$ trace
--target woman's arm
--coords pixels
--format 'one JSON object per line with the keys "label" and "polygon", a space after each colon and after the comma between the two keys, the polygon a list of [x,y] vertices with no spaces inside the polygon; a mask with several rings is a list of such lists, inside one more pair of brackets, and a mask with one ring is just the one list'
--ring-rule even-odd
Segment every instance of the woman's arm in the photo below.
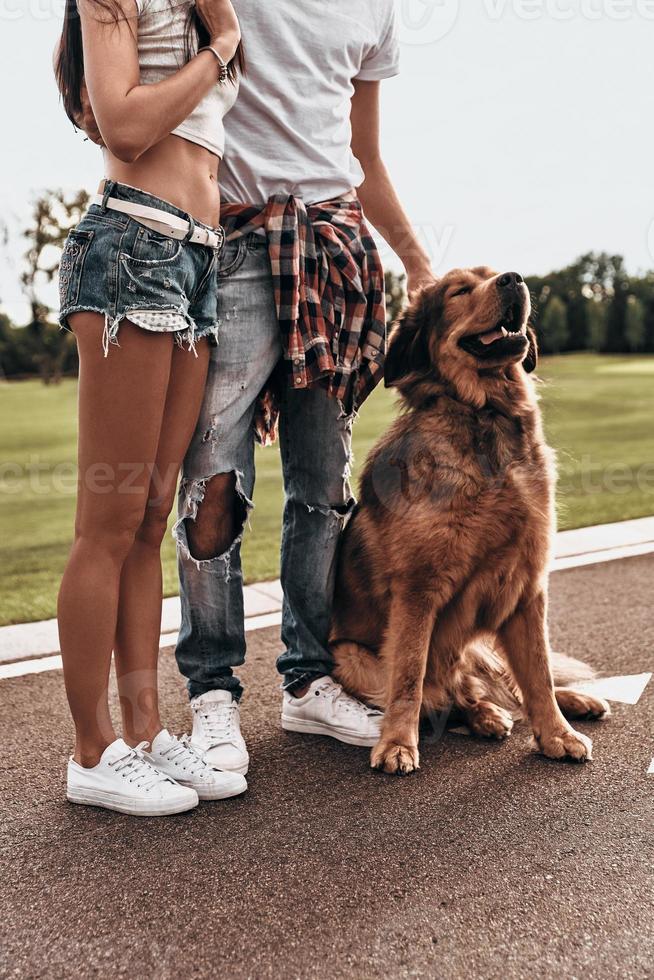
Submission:
{"label": "woman's arm", "polygon": [[[218,65],[215,56],[209,51],[201,52],[177,72],[160,82],[141,86],[137,45],[137,11],[135,0],[116,0],[123,17],[117,22],[92,0],[80,0],[79,6],[83,38],[85,79],[98,128],[104,144],[114,156],[126,163],[134,162],[146,151],[168,135],[184,121],[217,83]],[[198,9],[210,32],[211,43],[227,63],[233,57],[240,39],[238,22],[230,0],[206,0]]]}
{"label": "woman's arm", "polygon": [[358,191],[365,215],[402,261],[407,273],[407,286],[410,294],[434,279],[429,257],[419,241],[398,197],[390,177],[380,154],[380,133],[379,110],[380,83],[376,81],[354,81],[355,93],[352,100],[351,116],[352,136],[352,150],[364,169],[365,179]]}

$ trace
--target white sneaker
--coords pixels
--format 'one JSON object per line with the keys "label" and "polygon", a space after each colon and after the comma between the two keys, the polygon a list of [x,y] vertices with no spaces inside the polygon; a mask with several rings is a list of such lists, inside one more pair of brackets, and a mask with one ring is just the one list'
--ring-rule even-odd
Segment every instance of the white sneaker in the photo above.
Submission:
{"label": "white sneaker", "polygon": [[150,751],[146,753],[147,758],[157,769],[176,781],[180,785],[189,787],[196,791],[200,800],[221,800],[237,796],[247,791],[247,783],[244,777],[237,773],[219,771],[209,765],[191,743],[189,736],[183,736],[179,739],[164,729],[153,740]]}
{"label": "white sneaker", "polygon": [[370,747],[376,745],[381,733],[382,712],[370,708],[348,694],[330,676],[322,676],[313,681],[307,693],[299,699],[285,690],[284,694],[282,714],[282,728],[287,731],[326,735],[349,744]]}
{"label": "white sneaker", "polygon": [[240,715],[238,702],[234,700],[231,693],[223,690],[214,690],[192,699],[193,727],[191,738],[191,746],[199,752],[206,763],[216,769],[246,775],[248,770],[249,758],[245,742],[240,731]]}
{"label": "white sneaker", "polygon": [[161,816],[181,813],[195,808],[200,800],[194,789],[182,786],[157,769],[146,758],[142,749],[149,744],[145,741],[132,750],[122,739],[117,739],[105,749],[98,764],[92,768],[85,768],[79,765],[71,758],[68,763],[67,796],[69,802],[96,806],[136,816]]}

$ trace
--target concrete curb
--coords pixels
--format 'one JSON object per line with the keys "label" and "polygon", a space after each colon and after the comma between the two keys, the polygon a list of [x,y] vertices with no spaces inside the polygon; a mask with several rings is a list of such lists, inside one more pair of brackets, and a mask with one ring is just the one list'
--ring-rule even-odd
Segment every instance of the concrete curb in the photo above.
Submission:
{"label": "concrete curb", "polygon": [[[654,517],[639,519],[561,532],[556,535],[553,572],[654,552]],[[40,622],[0,627],[0,663],[5,664],[37,658],[44,658],[60,653],[56,619]],[[245,605],[246,631],[251,631],[279,624],[281,620],[282,594],[280,581],[253,584],[245,588]],[[180,620],[180,604],[178,596],[164,600],[161,633],[161,646],[171,646],[176,643]]]}

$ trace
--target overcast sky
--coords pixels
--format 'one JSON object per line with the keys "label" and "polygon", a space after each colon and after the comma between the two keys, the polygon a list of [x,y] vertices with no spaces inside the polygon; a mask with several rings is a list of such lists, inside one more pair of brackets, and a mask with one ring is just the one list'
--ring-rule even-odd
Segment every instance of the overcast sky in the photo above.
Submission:
{"label": "overcast sky", "polygon": [[[624,253],[631,271],[654,267],[654,232],[649,231],[654,215],[654,57],[654,0],[397,0],[403,44],[402,76],[383,84],[383,151],[406,207],[428,246],[438,272],[456,265],[486,264],[541,274],[566,264],[587,249]],[[0,0],[0,73],[2,100],[0,147],[0,201],[4,217],[19,226],[36,191],[49,187],[94,189],[101,174],[101,153],[73,132],[59,106],[51,71],[51,52],[60,29],[61,0]],[[16,244],[0,267],[0,300],[19,323],[25,316],[17,283]]]}

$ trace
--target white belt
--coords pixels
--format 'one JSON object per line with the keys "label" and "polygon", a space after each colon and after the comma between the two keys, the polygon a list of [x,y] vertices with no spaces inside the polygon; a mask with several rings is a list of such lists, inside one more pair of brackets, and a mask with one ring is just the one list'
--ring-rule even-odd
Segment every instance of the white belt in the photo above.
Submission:
{"label": "white belt", "polygon": [[[188,221],[165,211],[139,204],[109,197],[105,202],[101,195],[97,195],[92,199],[91,204],[105,207],[110,210],[124,213],[132,217],[145,226],[176,240],[184,240],[188,236],[191,225]],[[222,248],[225,237],[222,227],[214,230],[199,226],[195,226],[193,233],[188,240],[194,244],[198,244],[216,249]]]}

